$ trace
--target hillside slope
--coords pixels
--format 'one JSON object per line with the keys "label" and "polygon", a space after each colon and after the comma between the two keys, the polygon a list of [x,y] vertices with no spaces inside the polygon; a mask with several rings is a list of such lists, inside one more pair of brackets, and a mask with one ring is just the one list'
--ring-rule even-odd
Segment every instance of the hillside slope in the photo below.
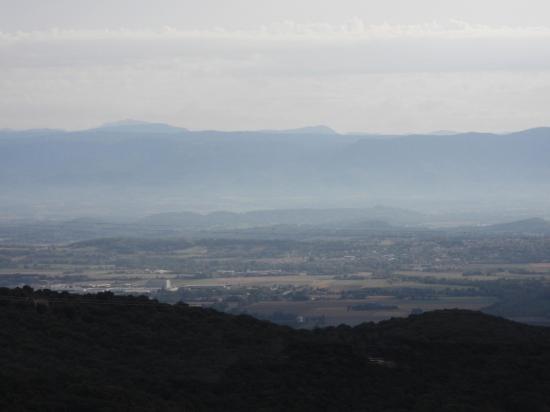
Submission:
{"label": "hillside slope", "polygon": [[172,306],[137,297],[119,297],[108,294],[82,296],[34,291],[27,289],[0,289],[0,393],[0,410],[159,411],[258,411],[318,410],[341,411],[430,411],[503,411],[548,410],[550,406],[550,330],[526,326],[474,312],[452,310],[436,312],[352,328],[343,326],[312,331],[294,330],[244,316],[233,316],[181,304]]}

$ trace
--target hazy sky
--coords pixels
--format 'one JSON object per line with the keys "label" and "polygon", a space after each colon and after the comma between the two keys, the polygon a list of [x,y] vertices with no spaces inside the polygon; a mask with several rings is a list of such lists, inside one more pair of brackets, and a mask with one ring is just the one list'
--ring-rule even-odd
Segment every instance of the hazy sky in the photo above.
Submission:
{"label": "hazy sky", "polygon": [[441,129],[503,131],[550,125],[550,2],[546,0],[390,0],[380,1],[358,0],[199,0],[93,0],[0,0],[0,128],[50,127],[83,128],[124,118],[164,122],[195,129],[236,129],[285,128],[324,123],[340,131],[400,132],[421,132]]}

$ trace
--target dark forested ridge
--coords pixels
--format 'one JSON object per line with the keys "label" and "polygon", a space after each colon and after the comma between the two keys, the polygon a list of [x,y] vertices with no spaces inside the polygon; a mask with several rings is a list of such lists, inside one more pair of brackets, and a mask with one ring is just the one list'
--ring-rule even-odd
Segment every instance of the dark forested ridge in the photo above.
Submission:
{"label": "dark forested ridge", "polygon": [[123,297],[110,294],[84,295],[38,291],[27,288],[0,289],[0,410],[74,411],[155,410],[160,411],[245,410],[424,411],[550,411],[550,330],[516,323],[476,312],[453,310],[438,311],[374,324],[363,324],[354,328],[343,326],[310,331],[296,330],[243,316],[234,316],[182,304],[166,305],[141,297]]}

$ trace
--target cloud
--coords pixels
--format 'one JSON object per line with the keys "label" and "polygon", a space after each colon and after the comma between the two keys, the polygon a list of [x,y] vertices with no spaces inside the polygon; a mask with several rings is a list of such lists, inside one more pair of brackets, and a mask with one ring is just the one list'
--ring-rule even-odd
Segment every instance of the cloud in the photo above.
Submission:
{"label": "cloud", "polygon": [[394,25],[385,23],[380,25],[367,25],[360,19],[352,19],[346,23],[339,25],[324,23],[299,23],[291,21],[286,21],[261,27],[255,30],[228,30],[221,28],[206,30],[183,30],[166,26],[157,30],[146,29],[142,30],[119,29],[89,30],[53,29],[42,31],[32,31],[0,32],[0,44],[22,42],[77,40],[103,40],[126,39],[140,40],[149,39],[165,40],[172,39],[229,39],[238,40],[246,39],[263,40],[267,39],[352,40],[368,40],[386,38],[408,37],[421,38],[487,38],[550,37],[550,27],[539,26],[529,27],[507,26],[493,26],[470,23],[458,20],[450,20],[445,23],[432,22],[428,24],[414,25]]}
{"label": "cloud", "polygon": [[495,27],[452,21],[445,24],[368,26],[356,19],[342,25],[282,23],[251,30],[179,30],[169,27],[157,30],[55,30],[0,33],[0,127],[58,127],[81,128],[120,118],[137,118],[170,123],[196,129],[207,128],[234,129],[295,127],[310,124],[328,124],[340,130],[364,130],[388,132],[425,131],[443,129],[511,130],[547,124],[550,91],[550,27]]}
{"label": "cloud", "polygon": [[495,27],[451,21],[446,24],[410,25],[366,25],[358,18],[343,25],[283,23],[263,27],[257,30],[179,30],[168,27],[158,30],[58,30],[0,33],[0,68],[112,65],[155,63],[179,63],[196,68],[198,74],[221,70],[244,75],[287,75],[380,72],[545,69],[550,68],[550,27]]}

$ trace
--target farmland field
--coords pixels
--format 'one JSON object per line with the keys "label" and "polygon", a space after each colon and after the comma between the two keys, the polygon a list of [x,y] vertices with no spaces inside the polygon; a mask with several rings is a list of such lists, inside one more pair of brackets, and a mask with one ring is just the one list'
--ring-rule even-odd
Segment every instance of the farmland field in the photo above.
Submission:
{"label": "farmland field", "polygon": [[81,293],[109,292],[146,295],[159,300],[173,303],[182,301],[191,305],[206,306],[232,313],[246,313],[293,326],[305,327],[374,321],[442,308],[458,308],[473,309],[540,324],[550,319],[550,240],[546,237],[486,237],[461,235],[455,238],[394,233],[390,235],[371,235],[352,239],[336,238],[305,240],[281,239],[197,239],[170,238],[164,239],[112,238],[65,244],[0,244],[0,286],[24,286]]}

